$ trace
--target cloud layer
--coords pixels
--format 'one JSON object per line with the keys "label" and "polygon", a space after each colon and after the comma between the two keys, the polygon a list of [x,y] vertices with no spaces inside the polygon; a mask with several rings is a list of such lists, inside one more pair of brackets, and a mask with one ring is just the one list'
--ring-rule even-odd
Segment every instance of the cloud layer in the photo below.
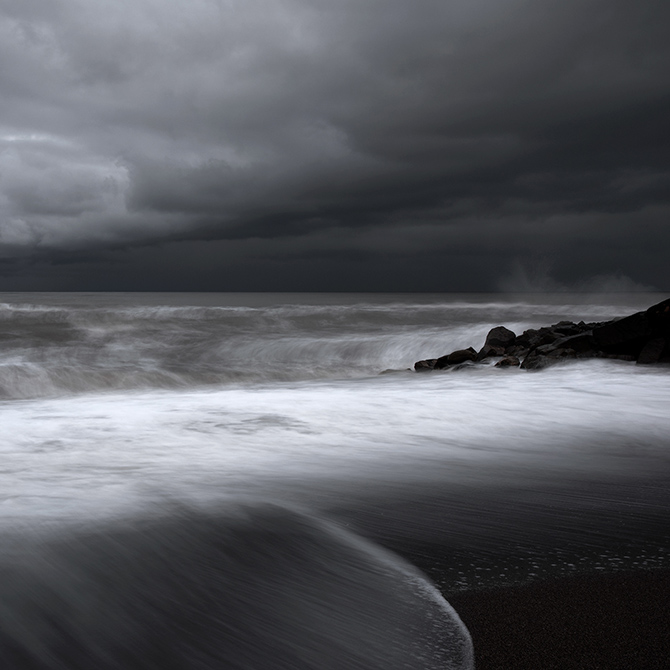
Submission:
{"label": "cloud layer", "polygon": [[521,261],[548,258],[564,286],[594,275],[628,275],[638,282],[670,290],[665,250],[669,241],[670,177],[667,119],[670,115],[670,5],[652,0],[546,0],[541,3],[517,0],[273,0],[1,0],[0,19],[0,288],[223,290],[491,290]]}

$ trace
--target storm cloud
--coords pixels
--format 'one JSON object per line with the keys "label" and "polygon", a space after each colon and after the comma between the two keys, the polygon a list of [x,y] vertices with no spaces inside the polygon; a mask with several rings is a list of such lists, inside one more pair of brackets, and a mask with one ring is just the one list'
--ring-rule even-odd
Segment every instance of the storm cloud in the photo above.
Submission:
{"label": "storm cloud", "polygon": [[670,290],[666,251],[669,241],[670,4],[657,0],[453,0],[97,0],[0,0],[0,289],[167,290],[481,290],[533,288],[532,267],[546,267],[544,288],[580,288],[600,277],[613,288],[653,287]]}

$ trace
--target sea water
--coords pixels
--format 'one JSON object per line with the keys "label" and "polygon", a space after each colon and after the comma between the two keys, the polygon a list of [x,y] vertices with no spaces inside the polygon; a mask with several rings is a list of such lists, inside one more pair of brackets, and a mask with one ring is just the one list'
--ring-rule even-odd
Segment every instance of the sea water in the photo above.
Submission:
{"label": "sea water", "polygon": [[[409,562],[429,572],[444,592],[535,578],[558,571],[665,565],[670,463],[669,369],[611,360],[570,361],[539,372],[495,368],[491,362],[463,370],[414,373],[413,362],[469,346],[482,347],[488,329],[502,324],[517,332],[563,320],[599,321],[626,315],[662,300],[664,295],[553,296],[333,294],[0,294],[0,523],[5,541],[3,572],[13,586],[0,588],[0,657],[7,667],[89,667],[93,657],[98,667],[259,667],[274,655],[276,668],[471,667],[470,640],[457,615]],[[137,640],[127,630],[160,630]]]}

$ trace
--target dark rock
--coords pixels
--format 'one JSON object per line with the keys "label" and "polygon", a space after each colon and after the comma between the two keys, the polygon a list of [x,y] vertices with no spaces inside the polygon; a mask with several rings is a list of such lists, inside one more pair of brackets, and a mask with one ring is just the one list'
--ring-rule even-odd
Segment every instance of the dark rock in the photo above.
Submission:
{"label": "dark rock", "polygon": [[567,336],[576,335],[582,332],[582,327],[581,327],[573,322],[567,321],[561,321],[551,326],[551,330],[563,336]]}
{"label": "dark rock", "polygon": [[[670,298],[650,307],[646,311],[637,313],[626,317],[601,324],[593,329],[593,335],[596,346],[606,353],[632,356],[638,359],[644,349],[648,349],[643,356],[643,361],[656,362],[662,358],[665,346],[658,352],[659,343],[652,345],[648,343],[659,339],[670,340]],[[659,356],[656,360],[652,360],[655,356]]]}
{"label": "dark rock", "polygon": [[437,359],[428,359],[426,360],[422,360],[415,363],[414,368],[415,371],[420,372],[429,371],[434,369]]}
{"label": "dark rock", "polygon": [[451,364],[448,359],[449,358],[448,354],[437,359],[433,368],[433,369],[437,370],[444,369],[451,366]]}
{"label": "dark rock", "polygon": [[556,350],[563,349],[569,349],[573,350],[577,353],[584,354],[592,353],[593,355],[597,351],[591,331],[585,332],[559,338],[548,344],[538,346],[536,349],[542,353],[550,353]]}
{"label": "dark rock", "polygon": [[504,326],[497,326],[489,331],[484,346],[478,353],[471,347],[453,352],[441,358],[418,361],[413,368],[417,371],[426,371],[436,369],[470,367],[473,361],[478,362],[490,357],[503,357],[495,366],[500,367],[509,367],[517,365],[526,370],[540,369],[561,360],[568,359],[607,358],[637,362],[641,364],[670,363],[670,299],[666,299],[643,312],[606,322],[574,322],[565,320],[548,327],[527,330],[518,336]]}
{"label": "dark rock", "polygon": [[469,349],[457,350],[445,356],[438,358],[434,366],[434,369],[442,369],[468,361],[473,361],[476,359],[477,353],[472,347],[467,348]]}
{"label": "dark rock", "polygon": [[485,344],[482,348],[478,353],[476,359],[478,361],[484,360],[486,358],[494,356],[501,356],[505,354],[505,348],[498,346],[493,346],[489,344]]}
{"label": "dark rock", "polygon": [[464,362],[459,364],[452,368],[455,371],[459,371],[469,369],[471,369],[475,367],[475,362],[471,360],[468,360]]}
{"label": "dark rock", "polygon": [[595,357],[616,360],[628,361],[631,362],[636,360],[635,356],[627,354],[610,354],[602,352],[598,352],[598,355]]}
{"label": "dark rock", "polygon": [[512,344],[516,338],[515,333],[503,326],[499,326],[490,330],[485,341],[485,346],[488,345],[492,347],[502,347],[503,349]]}
{"label": "dark rock", "polygon": [[666,332],[670,329],[670,299],[667,299],[647,309],[646,314],[649,321],[655,329]]}
{"label": "dark rock", "polygon": [[536,370],[544,368],[551,363],[551,360],[545,355],[533,351],[526,356],[519,366],[523,369],[530,370]]}
{"label": "dark rock", "polygon": [[639,312],[630,316],[608,322],[593,329],[593,336],[595,344],[600,350],[610,353],[637,354],[652,334],[652,326],[646,312]]}
{"label": "dark rock", "polygon": [[637,364],[652,364],[657,363],[661,360],[668,345],[668,343],[664,337],[657,337],[647,341],[645,345],[642,348],[637,358]]}
{"label": "dark rock", "polygon": [[554,344],[559,346],[573,349],[578,353],[586,353],[595,351],[595,343],[591,330],[586,330],[580,333],[570,336],[568,336],[557,341]]}
{"label": "dark rock", "polygon": [[521,369],[534,370],[542,369],[561,360],[577,358],[576,352],[572,349],[568,348],[550,348],[552,345],[542,345],[527,355],[521,364]]}
{"label": "dark rock", "polygon": [[573,359],[577,357],[577,353],[574,349],[567,347],[563,347],[554,349],[553,351],[549,353],[549,357],[555,359]]}
{"label": "dark rock", "polygon": [[548,327],[543,327],[538,330],[532,329],[527,330],[515,339],[514,345],[520,345],[530,350],[545,344],[549,344],[563,336]]}
{"label": "dark rock", "polygon": [[506,355],[514,356],[520,359],[520,360],[524,358],[528,353],[529,349],[519,344],[514,344],[506,349]]}
{"label": "dark rock", "polygon": [[528,329],[518,336],[517,337],[514,343],[515,346],[520,346],[527,349],[530,349],[540,344],[540,338],[539,331],[534,329]]}
{"label": "dark rock", "polygon": [[519,359],[515,356],[510,355],[506,355],[499,361],[495,365],[495,367],[503,368],[504,367],[519,367],[520,363]]}
{"label": "dark rock", "polygon": [[539,345],[549,344],[554,342],[562,337],[561,333],[555,332],[551,327],[544,327],[539,329],[538,334],[540,339],[539,341]]}

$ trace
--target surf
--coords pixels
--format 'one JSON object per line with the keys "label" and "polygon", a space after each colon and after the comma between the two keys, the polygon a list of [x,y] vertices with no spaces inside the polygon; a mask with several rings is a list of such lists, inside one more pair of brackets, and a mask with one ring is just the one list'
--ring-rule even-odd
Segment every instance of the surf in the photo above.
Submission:
{"label": "surf", "polygon": [[401,558],[350,531],[306,512],[274,503],[245,501],[210,511],[181,507],[86,527],[16,534],[4,538],[0,574],[0,663],[6,670],[149,670],[262,669],[285,670],[468,670],[474,667],[471,637],[457,614],[425,576]]}

